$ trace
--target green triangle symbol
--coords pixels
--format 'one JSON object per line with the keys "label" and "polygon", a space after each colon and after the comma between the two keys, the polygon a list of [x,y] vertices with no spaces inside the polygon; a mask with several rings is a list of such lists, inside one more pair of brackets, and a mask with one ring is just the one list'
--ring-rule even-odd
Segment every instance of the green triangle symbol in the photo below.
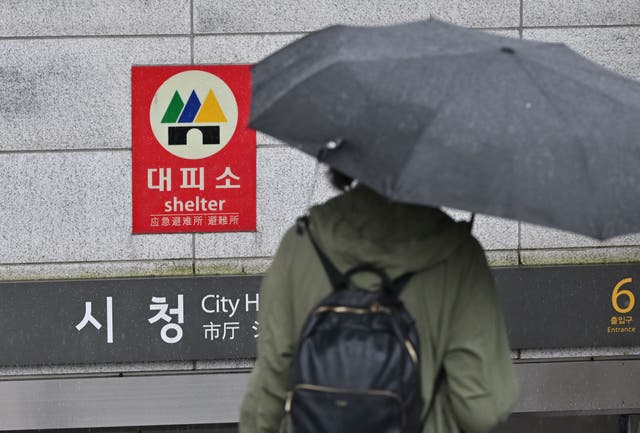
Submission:
{"label": "green triangle symbol", "polygon": [[184,103],[177,90],[176,90],[162,119],[160,123],[176,123],[184,107]]}

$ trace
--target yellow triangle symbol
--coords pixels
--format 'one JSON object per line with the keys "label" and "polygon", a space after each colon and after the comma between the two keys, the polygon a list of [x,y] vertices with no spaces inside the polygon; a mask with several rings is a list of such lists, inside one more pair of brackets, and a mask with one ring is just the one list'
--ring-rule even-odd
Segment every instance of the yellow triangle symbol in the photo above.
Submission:
{"label": "yellow triangle symbol", "polygon": [[194,121],[196,123],[220,123],[227,122],[227,119],[219,103],[212,90],[210,90],[205,100]]}

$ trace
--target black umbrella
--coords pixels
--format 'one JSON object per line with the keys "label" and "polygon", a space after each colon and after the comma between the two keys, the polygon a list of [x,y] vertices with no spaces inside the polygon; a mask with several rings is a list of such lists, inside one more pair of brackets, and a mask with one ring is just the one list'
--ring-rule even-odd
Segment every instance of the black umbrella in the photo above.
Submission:
{"label": "black umbrella", "polygon": [[562,45],[507,38],[431,20],[385,27],[334,26],[308,35],[254,65],[251,127],[278,138],[316,157],[394,200],[417,204],[451,207],[565,229],[602,239],[640,230],[640,84],[602,68]]}

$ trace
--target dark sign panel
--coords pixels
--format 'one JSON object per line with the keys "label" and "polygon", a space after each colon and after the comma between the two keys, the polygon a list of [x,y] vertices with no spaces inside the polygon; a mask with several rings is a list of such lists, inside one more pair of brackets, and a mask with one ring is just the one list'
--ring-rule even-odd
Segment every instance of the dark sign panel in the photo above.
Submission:
{"label": "dark sign panel", "polygon": [[[157,278],[0,283],[0,330],[0,365],[25,365],[249,358],[255,356],[259,328],[258,317],[260,276],[206,277]],[[640,265],[614,265],[608,266],[494,268],[512,349],[611,346],[639,346],[640,340],[635,319],[637,285],[640,281]]]}
{"label": "dark sign panel", "polygon": [[597,266],[565,266],[502,268],[494,268],[494,274],[499,290],[511,345],[513,349],[535,348],[639,346],[640,334],[638,330],[636,296],[640,291],[640,265],[601,265]]}
{"label": "dark sign panel", "polygon": [[258,288],[261,277],[246,276],[242,277],[201,277],[6,283],[0,284],[0,329],[4,330],[0,343],[0,365],[61,364],[82,363],[245,358],[255,356],[259,328],[256,320],[259,300]]}

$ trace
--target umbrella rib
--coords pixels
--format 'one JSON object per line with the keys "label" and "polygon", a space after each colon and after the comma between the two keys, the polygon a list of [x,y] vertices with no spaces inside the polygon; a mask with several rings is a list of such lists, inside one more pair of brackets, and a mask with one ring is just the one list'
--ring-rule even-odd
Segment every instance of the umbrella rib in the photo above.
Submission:
{"label": "umbrella rib", "polygon": [[[323,72],[324,68],[319,69],[301,79],[290,87],[283,87],[279,92],[275,92],[277,96],[269,98],[271,101],[270,103],[262,108],[261,112],[251,118],[250,125],[256,123],[260,118],[263,114],[267,112],[282,99],[282,97],[291,92],[302,85],[308,80],[314,77]],[[256,96],[260,91],[255,91]],[[335,62],[331,65],[339,63],[340,62]]]}
{"label": "umbrella rib", "polygon": [[[292,92],[296,89],[303,85],[309,80],[324,72],[328,68],[341,64],[356,63],[368,63],[378,61],[375,59],[355,59],[339,58],[331,62],[298,79],[295,83],[276,92],[275,95],[269,98],[271,101],[268,106],[263,107],[260,113],[255,116],[252,115],[251,124],[255,122],[266,112],[280,101],[282,97]],[[496,47],[492,46],[478,51],[455,53],[440,53],[427,56],[430,59],[438,59],[452,57],[483,55],[495,51]],[[425,57],[418,55],[405,56],[390,57],[390,60],[419,60]],[[261,92],[256,88],[261,85],[258,84],[254,90],[254,98]],[[266,83],[270,80],[264,80]]]}
{"label": "umbrella rib", "polygon": [[[459,67],[453,75],[449,75],[449,79],[447,85],[447,89],[440,102],[435,109],[436,113],[442,113],[439,109],[441,106],[447,103],[451,103],[453,100],[449,98],[449,97],[455,89],[449,83],[455,82],[462,72],[469,72]],[[414,155],[418,148],[414,146],[404,159],[403,164],[398,168],[404,173],[406,166],[414,159]],[[424,124],[420,131],[419,136],[423,136],[426,130],[430,128],[437,117],[437,116],[430,122]],[[495,50],[482,50],[482,51],[460,54],[463,55],[468,55],[472,56],[479,55],[483,55],[488,52],[492,53]],[[403,178],[399,176],[393,186],[393,190],[396,191],[400,183],[402,183]],[[454,55],[443,55],[439,57],[454,57]]]}
{"label": "umbrella rib", "polygon": [[[527,58],[527,60],[533,62],[547,70],[580,85],[584,86],[609,100],[635,110],[640,109],[640,107],[631,105],[630,103],[616,99],[603,90],[577,79],[561,70],[556,69],[546,63],[534,58]],[[612,74],[618,78],[634,83],[636,83],[635,81],[609,70],[601,68]],[[596,72],[581,68],[584,71],[591,74]]]}
{"label": "umbrella rib", "polygon": [[[567,118],[563,111],[554,103],[552,98],[546,92],[541,84],[536,80],[534,76],[523,64],[522,59],[517,58],[518,64],[541,94],[548,102],[550,107],[559,115],[565,125],[570,125],[574,128],[570,129],[577,132],[576,138],[583,144],[584,136],[583,131]],[[587,173],[592,173],[593,171],[588,161],[584,156],[584,153],[580,152],[582,165]],[[596,186],[593,182],[593,177],[589,175],[585,177],[590,191],[594,191]],[[599,232],[599,229],[595,230]]]}
{"label": "umbrella rib", "polygon": [[[454,89],[449,83],[454,82],[464,69],[460,68],[457,69],[455,74],[449,76],[449,80],[447,84],[447,89],[440,101],[433,111],[440,113],[439,108],[446,103],[451,101],[449,97],[452,93]],[[400,173],[404,173],[407,166],[414,158],[414,155],[417,150],[417,146],[414,146],[404,159],[403,163],[399,168]],[[423,136],[426,130],[430,128],[437,115],[432,121],[424,124],[420,130],[419,137]],[[393,186],[393,190],[396,191],[403,179],[400,175]],[[479,54],[478,52],[473,54]]]}
{"label": "umbrella rib", "polygon": [[[263,107],[261,113],[254,117],[252,112],[250,118],[250,124],[256,120],[265,112],[282,99],[282,96],[296,88],[307,80],[317,75],[326,68],[338,62],[336,62],[326,65],[301,79],[297,83],[290,87],[283,87],[280,91],[275,93],[275,97],[271,96],[271,103],[267,106]],[[284,55],[294,46],[302,46],[313,38],[313,34],[308,34],[289,45],[281,48],[264,59],[259,63],[264,63],[269,61],[273,62],[279,56]],[[338,31],[341,33],[345,33],[345,29],[349,35],[349,41],[353,40],[354,36],[353,32],[349,32],[349,26],[340,25],[338,24],[319,31],[319,32]],[[252,89],[253,97],[254,97],[260,92],[255,89],[260,86],[259,84]],[[270,83],[273,79],[274,74],[272,73],[269,80],[262,80],[262,83]],[[257,64],[252,65],[252,75],[256,75],[254,69]],[[277,71],[278,73],[282,73],[282,71]]]}
{"label": "umbrella rib", "polygon": [[534,75],[524,66],[521,59],[517,59],[518,65],[525,73],[540,93],[547,101],[549,104],[564,122],[566,124],[572,124],[570,125],[575,126],[571,121],[570,123],[563,111],[564,110],[559,109],[557,105],[553,102],[553,98],[551,98],[540,83],[536,79]]}

